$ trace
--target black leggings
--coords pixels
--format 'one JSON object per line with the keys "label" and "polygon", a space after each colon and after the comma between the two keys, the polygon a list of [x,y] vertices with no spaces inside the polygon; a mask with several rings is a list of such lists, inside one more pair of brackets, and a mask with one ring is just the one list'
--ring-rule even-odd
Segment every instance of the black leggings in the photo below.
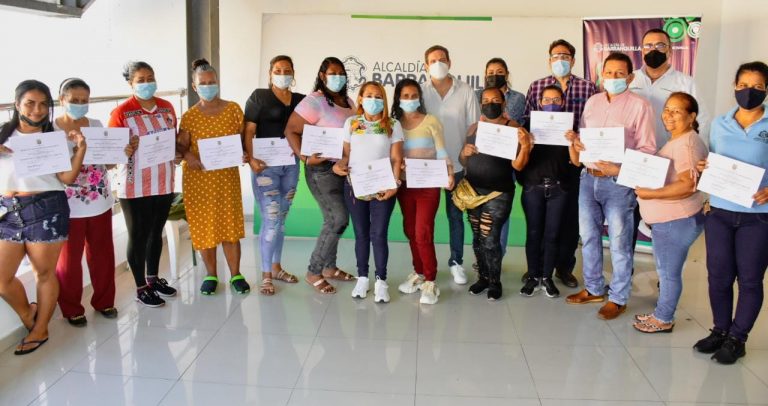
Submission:
{"label": "black leggings", "polygon": [[162,233],[173,199],[173,194],[127,199],[120,199],[120,203],[124,216],[128,232],[127,260],[134,277],[137,287],[142,287],[147,284],[145,276],[145,263],[146,265],[146,276],[157,276],[159,271],[159,263],[162,251]]}

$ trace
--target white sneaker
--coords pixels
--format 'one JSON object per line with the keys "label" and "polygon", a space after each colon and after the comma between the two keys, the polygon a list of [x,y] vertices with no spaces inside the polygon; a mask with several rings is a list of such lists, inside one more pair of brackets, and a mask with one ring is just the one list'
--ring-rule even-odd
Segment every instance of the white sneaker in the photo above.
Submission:
{"label": "white sneaker", "polygon": [[391,300],[388,292],[388,286],[386,281],[377,278],[374,288],[374,301],[377,303],[387,303]]}
{"label": "white sneaker", "polygon": [[462,265],[458,264],[454,262],[454,264],[450,266],[450,271],[453,277],[456,284],[463,285],[467,283],[467,279],[465,271]]}
{"label": "white sneaker", "polygon": [[357,279],[356,284],[352,291],[351,296],[354,298],[358,298],[362,299],[366,298],[369,290],[369,277],[360,277],[360,275]]}
{"label": "white sneaker", "polygon": [[414,293],[421,289],[422,285],[424,282],[424,276],[420,275],[413,272],[407,278],[404,282],[399,285],[398,290],[405,294],[409,294]]}
{"label": "white sneaker", "polygon": [[440,294],[440,290],[436,285],[434,281],[425,281],[421,287],[421,291],[420,304],[435,304],[438,302],[438,298]]}

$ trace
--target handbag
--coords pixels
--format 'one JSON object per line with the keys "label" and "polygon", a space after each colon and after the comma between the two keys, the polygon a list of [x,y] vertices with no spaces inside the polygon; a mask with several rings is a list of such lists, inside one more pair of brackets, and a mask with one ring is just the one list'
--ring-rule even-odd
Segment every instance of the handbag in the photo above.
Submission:
{"label": "handbag", "polygon": [[486,195],[479,195],[466,179],[464,177],[457,185],[452,192],[452,200],[454,204],[459,210],[464,211],[468,209],[473,209],[501,195],[503,193],[496,191],[494,191]]}

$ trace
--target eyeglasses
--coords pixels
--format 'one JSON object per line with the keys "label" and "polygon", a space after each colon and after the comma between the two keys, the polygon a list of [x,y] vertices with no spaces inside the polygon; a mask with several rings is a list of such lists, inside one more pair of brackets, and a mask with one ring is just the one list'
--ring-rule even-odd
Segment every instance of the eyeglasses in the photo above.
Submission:
{"label": "eyeglasses", "polygon": [[548,97],[544,97],[541,99],[542,105],[547,104],[558,104],[562,103],[562,98],[560,97],[556,97],[552,98]]}
{"label": "eyeglasses", "polygon": [[753,88],[762,91],[766,91],[766,85],[764,84],[759,84],[752,86],[750,86],[744,83],[738,83],[735,87],[736,90],[742,90],[748,88]]}
{"label": "eyeglasses", "polygon": [[667,50],[670,47],[665,43],[661,42],[653,44],[649,43],[647,43],[642,45],[643,50],[649,51],[653,49],[663,52]]}
{"label": "eyeglasses", "polygon": [[557,54],[552,54],[550,55],[550,59],[555,60],[570,60],[572,57],[572,55],[567,53],[555,53]]}

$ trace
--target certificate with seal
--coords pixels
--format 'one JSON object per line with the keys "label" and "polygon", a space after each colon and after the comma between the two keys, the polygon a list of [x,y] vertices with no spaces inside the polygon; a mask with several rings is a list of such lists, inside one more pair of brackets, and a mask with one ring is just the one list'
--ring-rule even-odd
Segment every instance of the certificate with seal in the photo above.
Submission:
{"label": "certificate with seal", "polygon": [[222,136],[198,140],[197,142],[200,155],[200,159],[206,171],[216,170],[237,167],[243,164],[243,156],[242,143],[240,134],[234,134],[232,135]]}
{"label": "certificate with seal", "polygon": [[171,161],[175,160],[176,131],[171,129],[139,137],[138,158],[138,169],[144,169]]}
{"label": "certificate with seal", "polygon": [[283,138],[254,138],[252,143],[253,147],[253,158],[261,160],[268,166],[280,166],[295,165],[296,161],[287,139]]}
{"label": "certificate with seal", "polygon": [[475,144],[479,152],[485,154],[512,160],[516,158],[518,146],[518,129],[514,127],[505,126],[484,122],[479,122],[477,128]]}
{"label": "certificate with seal", "polygon": [[82,127],[81,131],[87,142],[87,147],[83,163],[90,165],[101,165],[124,164],[128,163],[128,158],[125,153],[125,149],[129,142],[129,138],[130,128],[124,128]]}
{"label": "certificate with seal", "polygon": [[409,188],[444,188],[448,187],[449,178],[448,177],[447,162],[444,160],[415,159],[405,158],[405,171],[407,186]]}
{"label": "certificate with seal", "polygon": [[544,145],[570,146],[570,142],[565,137],[566,132],[573,129],[574,113],[570,112],[558,112],[530,111],[530,127],[534,140],[535,144]]}
{"label": "certificate with seal", "polygon": [[601,161],[621,163],[624,156],[624,127],[605,127],[603,128],[581,128],[579,133],[581,141],[585,145],[585,150],[580,152],[580,161],[589,163]]}
{"label": "certificate with seal", "polygon": [[344,132],[343,128],[320,127],[309,125],[305,125],[303,130],[301,150],[301,154],[305,156],[311,156],[318,153],[320,157],[334,159],[342,159]]}
{"label": "certificate with seal", "polygon": [[626,149],[625,155],[616,181],[618,184],[632,188],[642,187],[656,189],[664,187],[670,163],[669,159],[637,151],[630,149]]}
{"label": "certificate with seal", "polygon": [[350,179],[355,197],[362,197],[376,194],[391,189],[396,189],[397,185],[392,170],[392,164],[390,158],[384,158],[363,164],[360,164],[350,167]]}
{"label": "certificate with seal", "polygon": [[27,134],[10,137],[5,144],[13,151],[11,155],[17,177],[23,178],[46,175],[69,171],[72,169],[70,151],[65,133],[61,131]]}
{"label": "certificate with seal", "polygon": [[753,195],[757,193],[764,175],[765,169],[718,154],[710,152],[707,158],[708,167],[703,172],[698,184],[698,190],[705,192],[748,208],[752,207],[754,203]]}

